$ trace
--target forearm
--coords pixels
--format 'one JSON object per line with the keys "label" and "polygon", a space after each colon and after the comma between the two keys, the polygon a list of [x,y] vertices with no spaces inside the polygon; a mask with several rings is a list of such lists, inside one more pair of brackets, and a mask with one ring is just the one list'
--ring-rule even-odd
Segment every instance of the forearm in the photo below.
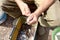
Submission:
{"label": "forearm", "polygon": [[28,6],[24,1],[20,0],[15,0],[15,1],[19,7],[22,13],[22,15],[29,16],[31,14],[30,10]]}
{"label": "forearm", "polygon": [[19,7],[21,9],[23,6],[24,2],[21,0],[15,0],[15,1]]}
{"label": "forearm", "polygon": [[36,10],[34,13],[38,16],[42,14],[42,12],[43,12],[55,1],[53,0],[43,0],[43,1],[40,5]]}
{"label": "forearm", "polygon": [[24,3],[22,0],[15,0],[15,1],[19,7]]}

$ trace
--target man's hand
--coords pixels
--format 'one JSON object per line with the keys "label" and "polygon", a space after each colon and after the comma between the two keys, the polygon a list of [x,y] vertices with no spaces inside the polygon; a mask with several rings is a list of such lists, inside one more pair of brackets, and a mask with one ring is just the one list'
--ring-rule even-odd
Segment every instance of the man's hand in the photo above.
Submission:
{"label": "man's hand", "polygon": [[25,3],[24,2],[21,6],[21,8],[20,8],[22,12],[22,15],[29,16],[31,13],[29,8],[27,4]]}
{"label": "man's hand", "polygon": [[28,5],[21,0],[15,0],[15,1],[18,5],[22,13],[22,15],[29,16],[31,13],[29,8]]}
{"label": "man's hand", "polygon": [[38,16],[35,15],[37,14],[32,13],[27,19],[27,24],[30,25],[35,23],[38,22]]}

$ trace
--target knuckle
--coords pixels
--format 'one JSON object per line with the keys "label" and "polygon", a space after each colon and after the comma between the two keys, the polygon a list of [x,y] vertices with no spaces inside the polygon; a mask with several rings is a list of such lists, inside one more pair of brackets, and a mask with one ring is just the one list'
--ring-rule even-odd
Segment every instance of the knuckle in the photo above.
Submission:
{"label": "knuckle", "polygon": [[37,22],[37,19],[35,19],[35,22]]}
{"label": "knuckle", "polygon": [[25,15],[25,13],[22,13],[22,15]]}

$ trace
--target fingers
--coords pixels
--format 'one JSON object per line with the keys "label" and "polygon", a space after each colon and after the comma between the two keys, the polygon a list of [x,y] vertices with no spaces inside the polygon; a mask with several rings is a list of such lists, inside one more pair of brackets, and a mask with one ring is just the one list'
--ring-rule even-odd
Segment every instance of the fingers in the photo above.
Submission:
{"label": "fingers", "polygon": [[26,12],[26,11],[23,13],[22,14],[26,16],[30,16],[30,14],[31,14],[29,10]]}
{"label": "fingers", "polygon": [[30,25],[31,25],[37,22],[37,17],[35,16],[29,16],[31,17],[27,19],[27,24]]}
{"label": "fingers", "polygon": [[28,6],[29,5],[24,4],[22,8],[21,6],[22,13],[23,15],[28,16],[31,14],[30,10]]}
{"label": "fingers", "polygon": [[29,16],[27,19],[27,23],[29,23],[33,18],[33,16]]}
{"label": "fingers", "polygon": [[26,9],[25,10],[26,14],[24,15],[29,16],[30,16],[31,13],[29,7],[28,9],[28,5]]}
{"label": "fingers", "polygon": [[27,12],[29,13],[23,12],[25,13],[21,13],[23,14],[21,15],[30,16],[31,13]]}

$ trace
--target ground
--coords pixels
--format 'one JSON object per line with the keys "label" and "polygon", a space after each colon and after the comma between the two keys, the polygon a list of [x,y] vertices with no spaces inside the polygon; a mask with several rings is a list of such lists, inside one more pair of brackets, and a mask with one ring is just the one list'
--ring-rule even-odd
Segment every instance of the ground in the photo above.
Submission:
{"label": "ground", "polygon": [[[10,40],[9,37],[11,33],[13,25],[12,24],[14,19],[12,17],[8,16],[6,21],[2,24],[0,26],[0,40]],[[39,36],[39,39],[37,40],[51,40],[51,36],[52,30],[50,28],[46,28],[45,27],[46,31],[45,35]]]}
{"label": "ground", "polygon": [[0,26],[0,40],[9,40],[9,35],[10,37],[11,32],[13,25],[12,27],[13,18],[8,16],[7,20],[2,24]]}

